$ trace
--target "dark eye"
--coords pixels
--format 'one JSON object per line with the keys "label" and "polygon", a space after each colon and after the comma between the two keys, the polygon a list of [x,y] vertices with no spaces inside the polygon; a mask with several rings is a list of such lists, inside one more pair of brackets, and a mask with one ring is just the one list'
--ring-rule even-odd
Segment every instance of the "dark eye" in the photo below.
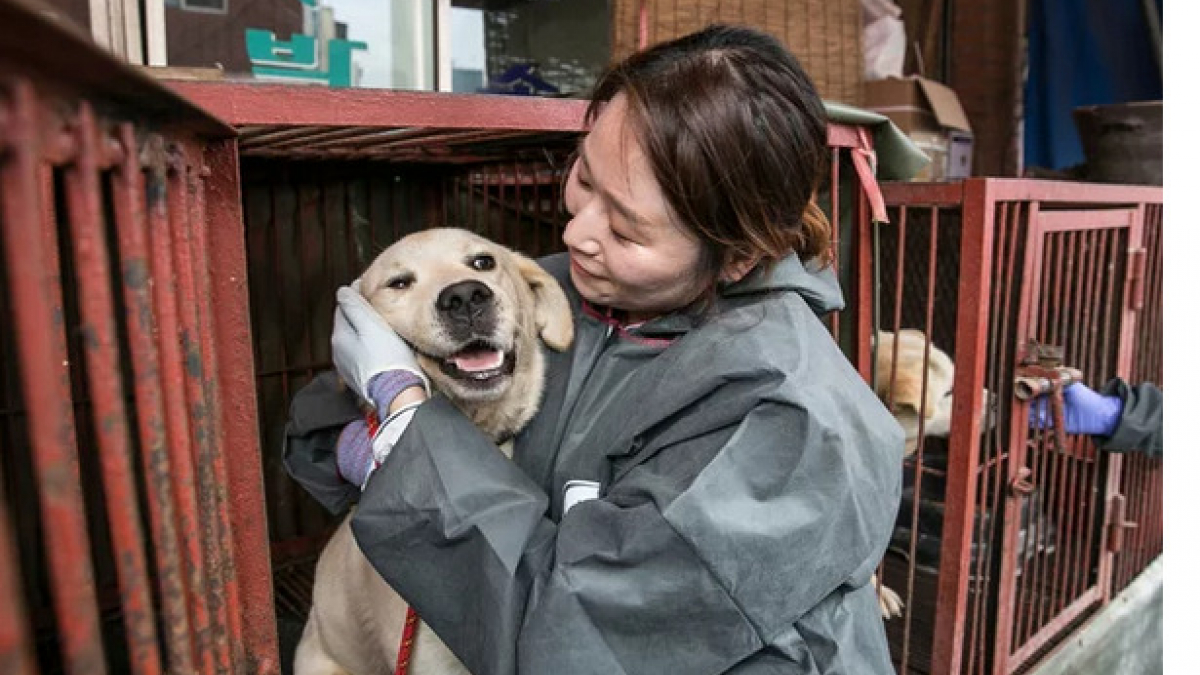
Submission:
{"label": "dark eye", "polygon": [[469,262],[469,266],[476,270],[483,271],[489,271],[495,268],[495,259],[490,255],[483,254],[471,258]]}
{"label": "dark eye", "polygon": [[394,290],[403,290],[411,286],[414,280],[413,276],[409,274],[404,274],[391,278],[387,283],[388,287]]}

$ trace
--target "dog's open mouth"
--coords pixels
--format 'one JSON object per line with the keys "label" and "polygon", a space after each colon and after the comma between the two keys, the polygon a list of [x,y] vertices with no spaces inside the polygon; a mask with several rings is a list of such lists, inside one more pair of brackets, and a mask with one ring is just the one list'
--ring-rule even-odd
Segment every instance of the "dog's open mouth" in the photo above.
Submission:
{"label": "dog's open mouth", "polygon": [[507,353],[485,342],[476,341],[441,361],[442,370],[450,377],[468,383],[486,386],[501,378],[513,374],[515,366],[515,358],[511,352]]}

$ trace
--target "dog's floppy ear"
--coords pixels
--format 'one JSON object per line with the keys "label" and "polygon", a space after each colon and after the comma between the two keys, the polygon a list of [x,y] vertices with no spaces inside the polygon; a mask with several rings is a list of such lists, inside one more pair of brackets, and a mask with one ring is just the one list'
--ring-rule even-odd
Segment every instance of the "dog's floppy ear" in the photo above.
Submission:
{"label": "dog's floppy ear", "polygon": [[557,351],[563,351],[570,345],[573,339],[574,327],[569,304],[564,292],[556,279],[544,270],[534,261],[520,254],[514,254],[520,275],[532,290],[535,300],[535,320],[541,338],[546,345]]}

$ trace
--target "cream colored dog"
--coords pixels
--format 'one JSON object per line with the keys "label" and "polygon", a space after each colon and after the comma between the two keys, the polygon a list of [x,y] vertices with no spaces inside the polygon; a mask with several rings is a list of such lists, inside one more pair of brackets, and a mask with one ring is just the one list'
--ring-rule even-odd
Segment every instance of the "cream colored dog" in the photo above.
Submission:
{"label": "cream colored dog", "polygon": [[[876,347],[876,373],[874,389],[883,402],[892,402],[893,414],[905,432],[905,456],[911,455],[918,447],[922,429],[920,418],[924,417],[923,431],[926,436],[945,437],[949,435],[953,400],[954,363],[944,351],[931,344],[926,364],[926,335],[919,330],[903,329],[896,334],[886,331],[879,331]],[[883,618],[888,619],[901,616],[904,604],[898,594],[872,577],[872,582],[876,587]]]}
{"label": "cream colored dog", "polygon": [[[571,344],[574,328],[567,299],[557,281],[528,258],[462,229],[432,229],[409,235],[382,252],[361,277],[360,293],[416,351],[419,363],[435,388],[452,400],[483,432],[499,443],[514,436],[535,414],[543,388],[544,357],[539,339],[552,349],[563,350]],[[330,540],[317,563],[312,608],[293,662],[296,675],[392,674],[396,666],[408,605],[371,566],[355,542],[347,516]],[[408,669],[410,675],[464,674],[468,672],[427,625],[419,624]],[[511,457],[511,449],[506,442],[501,450]]]}
{"label": "cream colored dog", "polygon": [[[897,334],[881,330],[878,339],[875,390],[882,400],[892,403],[895,417],[905,431],[905,455],[911,455],[918,447],[922,413],[924,417],[924,432],[925,436],[944,437],[949,436],[953,398],[952,392],[955,370],[954,363],[946,353],[934,345],[929,345],[928,364],[925,360],[926,336],[922,331],[902,328]],[[893,378],[893,361],[896,371]]]}

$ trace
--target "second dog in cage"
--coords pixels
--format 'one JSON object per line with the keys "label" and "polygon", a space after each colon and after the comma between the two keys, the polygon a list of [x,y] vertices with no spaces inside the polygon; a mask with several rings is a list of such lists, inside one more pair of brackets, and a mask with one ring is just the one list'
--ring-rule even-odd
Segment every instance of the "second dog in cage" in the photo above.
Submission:
{"label": "second dog in cage", "polygon": [[[917,449],[922,430],[926,436],[945,437],[949,435],[953,399],[954,363],[945,352],[930,343],[926,359],[926,335],[920,330],[902,329],[895,333],[880,330],[876,344],[877,356],[874,389],[881,399],[891,403],[893,414],[905,432],[905,456],[911,455]],[[898,594],[872,576],[872,581],[877,589],[882,616],[886,619],[900,616],[905,605]]]}
{"label": "second dog in cage", "polygon": [[[535,413],[543,388],[544,358],[539,340],[551,349],[562,350],[571,344],[574,329],[568,302],[560,284],[532,260],[464,230],[432,229],[409,235],[382,252],[362,276],[359,291],[400,336],[414,347],[422,369],[440,392],[453,401],[486,434],[499,444],[520,430]],[[312,608],[295,656],[295,675],[331,675],[343,673],[392,673],[400,655],[411,656],[407,672],[448,674],[469,672],[427,626],[419,625],[409,651],[402,651],[408,605],[373,568],[356,543],[347,516],[330,540],[317,563]],[[500,449],[511,454],[511,444],[505,443]]]}
{"label": "second dog in cage", "polygon": [[920,330],[902,329],[895,333],[880,330],[876,347],[877,363],[874,390],[884,401],[892,403],[893,413],[905,432],[905,455],[910,455],[916,450],[923,424],[924,435],[935,437],[949,436],[953,400],[954,362],[945,352],[932,344],[928,344],[928,361],[926,361],[926,335]]}

